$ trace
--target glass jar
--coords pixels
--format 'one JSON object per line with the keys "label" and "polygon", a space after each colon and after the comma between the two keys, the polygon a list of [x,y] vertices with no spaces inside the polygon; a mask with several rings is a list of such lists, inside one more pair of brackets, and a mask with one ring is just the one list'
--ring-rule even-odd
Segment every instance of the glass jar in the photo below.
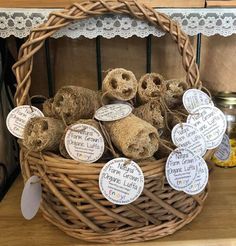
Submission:
{"label": "glass jar", "polygon": [[226,117],[227,123],[227,128],[226,133],[229,138],[230,146],[231,148],[229,158],[226,160],[222,160],[218,159],[214,154],[212,161],[218,166],[223,167],[236,167],[236,92],[219,92],[214,98],[215,106],[222,110]]}

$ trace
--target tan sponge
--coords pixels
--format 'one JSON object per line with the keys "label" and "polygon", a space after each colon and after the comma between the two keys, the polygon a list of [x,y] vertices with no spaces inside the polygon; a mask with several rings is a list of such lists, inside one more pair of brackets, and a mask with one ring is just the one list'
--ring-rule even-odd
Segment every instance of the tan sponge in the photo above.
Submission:
{"label": "tan sponge", "polygon": [[126,156],[132,159],[137,159],[135,160],[144,159],[154,156],[152,155],[157,151],[159,146],[158,135],[157,129],[147,122],[139,118],[132,114],[129,115],[129,116],[120,120],[109,122],[104,123],[114,145]]}

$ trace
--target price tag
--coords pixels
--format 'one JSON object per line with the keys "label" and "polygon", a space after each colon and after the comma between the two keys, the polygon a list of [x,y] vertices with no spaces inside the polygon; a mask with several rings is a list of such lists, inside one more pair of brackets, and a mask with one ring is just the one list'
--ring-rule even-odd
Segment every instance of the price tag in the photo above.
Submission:
{"label": "price tag", "polygon": [[165,171],[167,180],[169,184],[172,188],[176,190],[181,191],[188,186],[193,182],[197,174],[197,164],[195,160],[195,156],[193,152],[191,150],[182,148],[180,147],[171,152],[168,158],[166,163],[166,167]]}
{"label": "price tag", "polygon": [[190,89],[186,91],[185,92],[183,95],[183,104],[186,110],[190,113],[195,109],[200,106],[205,105],[209,105],[214,106],[214,104],[211,99],[207,94],[200,90],[196,89]]}
{"label": "price tag", "polygon": [[42,112],[37,108],[33,106],[30,107],[29,105],[21,105],[23,106],[19,106],[10,111],[7,117],[6,121],[6,125],[11,134],[18,138],[23,139],[23,133],[25,126],[30,119],[36,117],[42,117],[44,116]]}
{"label": "price tag", "polygon": [[103,154],[104,150],[104,140],[100,132],[95,128],[89,125],[85,124],[75,124],[70,127],[66,133],[65,138],[65,146],[68,153],[73,159],[79,161],[88,163],[92,163],[100,159]]}
{"label": "price tag", "polygon": [[113,121],[121,119],[127,117],[132,112],[132,108],[129,104],[119,103],[114,103],[116,104],[111,104],[103,106],[96,111],[95,114],[95,118],[100,121]]}
{"label": "price tag", "polygon": [[200,133],[204,136],[206,144],[207,149],[212,149],[216,148],[219,144],[219,142],[222,138],[222,137],[226,130],[227,124],[225,116],[222,112],[222,111],[215,107],[209,106],[201,106],[197,108],[188,116],[187,120],[187,124],[188,123],[196,127]]}
{"label": "price tag", "polygon": [[171,135],[173,143],[178,147],[181,147],[192,150],[195,155],[198,155],[203,156],[206,152],[206,145],[205,140],[203,136],[198,130],[197,128],[187,123],[183,123],[181,124],[177,124],[172,130]]}
{"label": "price tag", "polygon": [[184,192],[190,195],[194,195],[198,194],[204,190],[208,182],[209,177],[209,173],[207,165],[205,161],[202,157],[198,156],[196,156],[195,158],[196,164],[197,162],[198,168],[197,175],[192,184],[188,186],[188,187],[184,189]]}
{"label": "price tag", "polygon": [[133,161],[126,158],[115,158],[105,164],[100,173],[99,178],[99,186],[102,193],[105,198],[114,204],[123,205],[131,203],[137,199],[141,194],[143,190],[144,186],[144,176],[142,171],[138,164]]}
{"label": "price tag", "polygon": [[229,137],[225,134],[224,134],[223,138],[217,150],[214,155],[217,159],[221,161],[225,161],[229,159],[231,154],[231,148],[230,141]]}
{"label": "price tag", "polygon": [[22,194],[21,199],[21,212],[25,219],[30,220],[36,215],[39,209],[41,201],[42,193],[42,189],[39,177],[37,176],[31,176],[27,181],[25,184]]}

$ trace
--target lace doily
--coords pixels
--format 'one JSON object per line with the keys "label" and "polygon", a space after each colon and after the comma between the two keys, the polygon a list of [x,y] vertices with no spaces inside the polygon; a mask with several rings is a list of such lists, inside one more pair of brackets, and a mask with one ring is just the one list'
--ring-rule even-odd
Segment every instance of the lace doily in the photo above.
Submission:
{"label": "lace doily", "polygon": [[[127,38],[135,35],[139,37],[146,37],[151,34],[157,37],[161,37],[166,33],[142,21],[133,19],[128,16],[122,15],[106,15],[104,16],[91,18],[84,20],[75,22],[64,28],[58,31],[54,34],[54,38],[58,38],[63,36],[67,36],[71,38],[77,38],[81,36],[88,38],[94,38],[99,35],[108,38],[112,38],[116,36],[120,36],[124,38]],[[158,9],[158,11],[165,13],[178,22],[183,29],[188,35],[193,36],[199,33],[209,36],[217,34],[224,36],[228,36],[236,33],[236,9]],[[0,9],[0,37],[5,38],[11,35],[21,38],[28,36],[32,28],[46,21],[47,18],[52,9]]]}

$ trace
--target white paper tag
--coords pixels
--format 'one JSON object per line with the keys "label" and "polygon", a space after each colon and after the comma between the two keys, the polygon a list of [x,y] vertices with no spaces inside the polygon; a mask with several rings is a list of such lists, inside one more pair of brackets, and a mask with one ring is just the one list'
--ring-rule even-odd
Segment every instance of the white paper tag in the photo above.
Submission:
{"label": "white paper tag", "polygon": [[203,191],[205,188],[208,182],[209,174],[208,167],[205,161],[202,157],[196,155],[195,160],[198,166],[198,170],[197,175],[192,184],[185,188],[184,191],[186,193],[190,195],[195,195]]}
{"label": "white paper tag", "polygon": [[206,145],[205,140],[203,136],[198,130],[196,127],[187,123],[180,123],[182,124],[177,124],[172,130],[171,135],[173,143],[178,147],[181,147],[192,150],[195,155],[198,155],[203,156],[206,152]]}
{"label": "white paper tag", "polygon": [[200,106],[193,111],[191,115],[189,115],[186,122],[196,127],[200,133],[204,136],[206,143],[207,150],[208,149],[213,149],[217,147],[222,137],[226,130],[227,124],[225,116],[222,111],[215,107],[209,106]]}
{"label": "white paper tag", "polygon": [[24,128],[27,123],[31,118],[38,117],[42,117],[44,116],[42,112],[37,108],[33,106],[30,107],[29,105],[21,105],[23,106],[19,106],[10,111],[7,117],[6,121],[6,125],[11,134],[18,138],[23,139],[23,134]]}
{"label": "white paper tag", "polygon": [[73,159],[79,161],[88,163],[92,163],[100,159],[103,154],[105,146],[104,144],[104,140],[101,134],[97,129],[92,126],[85,124],[75,124],[70,127],[66,133],[65,138],[65,146],[68,153]]}
{"label": "white paper tag", "polygon": [[190,89],[186,91],[185,92],[183,95],[183,104],[186,110],[190,113],[196,108],[203,105],[209,105],[214,106],[214,104],[211,99],[207,94],[200,90],[196,89]]}
{"label": "white paper tag", "polygon": [[180,147],[171,152],[167,160],[166,165],[165,171],[167,180],[169,184],[172,188],[176,190],[181,191],[188,186],[193,182],[197,174],[197,164],[195,160],[195,156],[193,152],[191,150],[182,148]]}
{"label": "white paper tag", "polygon": [[21,212],[25,219],[30,220],[36,215],[39,209],[41,201],[42,195],[42,189],[40,181],[38,176],[31,176],[27,181],[25,184],[22,194],[21,199]]}
{"label": "white paper tag", "polygon": [[115,158],[105,164],[100,173],[99,178],[99,186],[101,191],[105,198],[114,204],[123,205],[131,203],[137,199],[141,194],[143,190],[144,186],[144,176],[142,171],[138,164],[133,161],[126,158]]}
{"label": "white paper tag", "polygon": [[126,117],[132,112],[132,108],[129,104],[119,103],[114,103],[116,104],[111,104],[103,106],[96,111],[94,116],[97,120],[102,121],[113,121],[121,119]]}
{"label": "white paper tag", "polygon": [[214,155],[217,159],[221,161],[225,161],[229,159],[231,154],[231,148],[230,141],[229,137],[225,134],[224,134],[223,138],[217,150]]}

